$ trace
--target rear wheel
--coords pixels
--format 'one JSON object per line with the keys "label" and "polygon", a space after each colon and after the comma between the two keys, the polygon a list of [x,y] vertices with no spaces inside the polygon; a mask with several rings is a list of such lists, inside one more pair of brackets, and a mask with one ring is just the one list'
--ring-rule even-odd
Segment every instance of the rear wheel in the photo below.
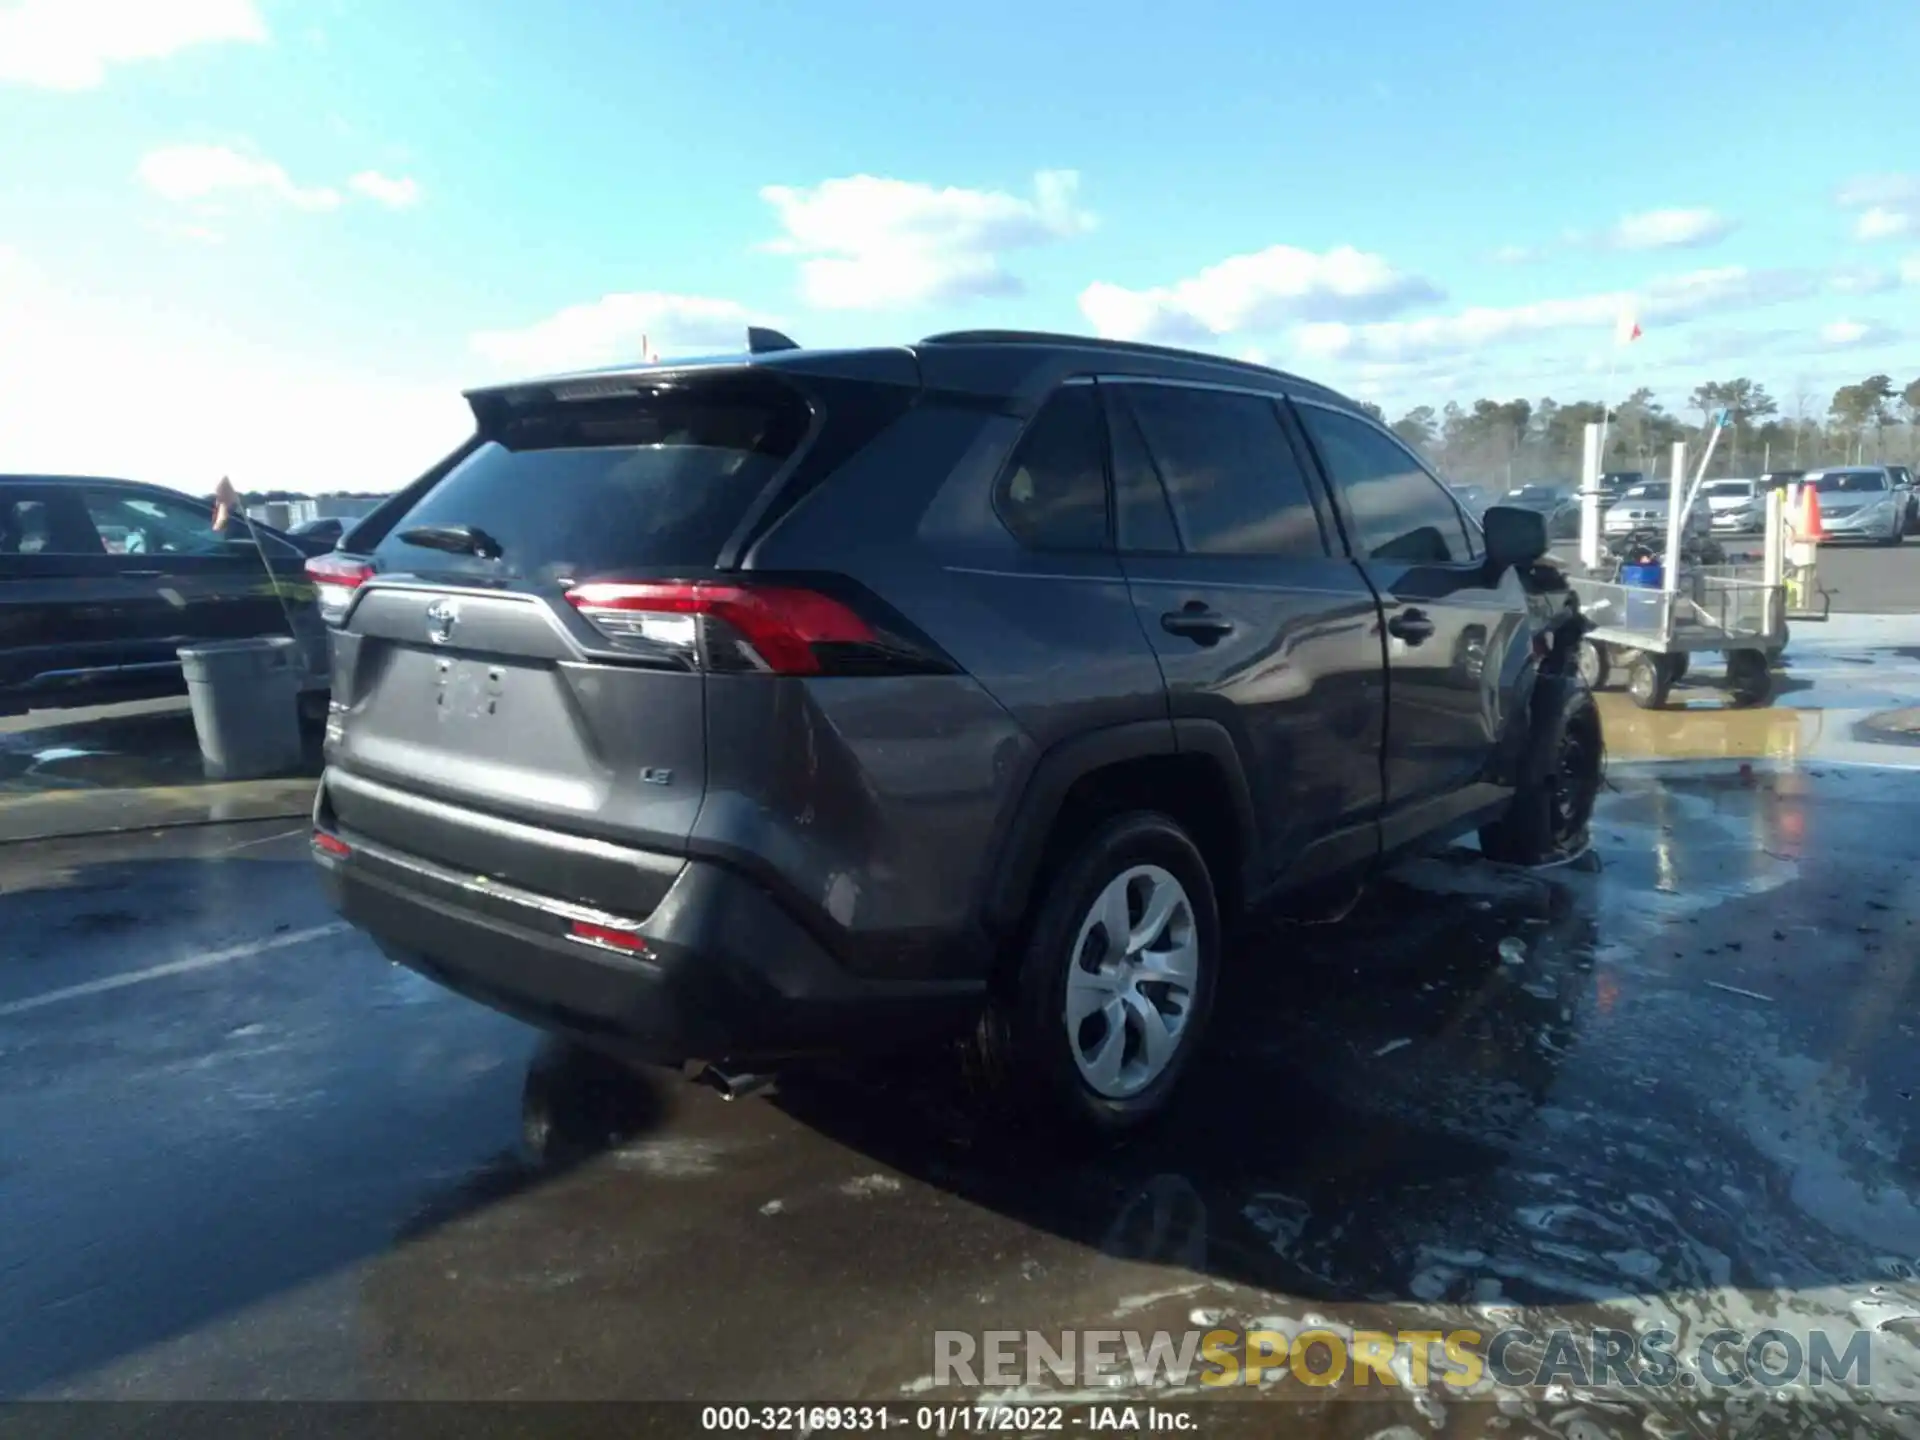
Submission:
{"label": "rear wheel", "polygon": [[1637,652],[1629,666],[1627,686],[1629,695],[1638,707],[1644,709],[1659,709],[1667,703],[1673,678],[1661,657],[1645,652]]}
{"label": "rear wheel", "polygon": [[1212,879],[1200,850],[1181,827],[1163,814],[1138,812],[1109,820],[1075,846],[1046,884],[1017,962],[982,1021],[976,1049],[985,1081],[1022,1114],[1033,1114],[1036,1100],[1049,1121],[1073,1131],[1115,1135],[1141,1126],[1165,1110],[1202,1036],[1211,1006],[1221,955],[1221,927]]}
{"label": "rear wheel", "polygon": [[1765,704],[1772,695],[1773,679],[1768,657],[1759,650],[1737,650],[1726,655],[1727,686],[1732,705],[1743,708]]}
{"label": "rear wheel", "polygon": [[1505,816],[1480,831],[1481,850],[1491,860],[1528,866],[1554,863],[1576,855],[1587,847],[1591,817],[1601,780],[1604,750],[1600,714],[1589,691],[1568,685],[1553,708],[1537,719],[1525,771]]}
{"label": "rear wheel", "polygon": [[1682,652],[1661,657],[1667,671],[1670,685],[1679,683],[1688,673],[1690,658],[1686,653]]}
{"label": "rear wheel", "polygon": [[1605,688],[1611,676],[1611,659],[1607,646],[1587,637],[1581,641],[1577,662],[1579,676],[1591,691],[1599,691]]}

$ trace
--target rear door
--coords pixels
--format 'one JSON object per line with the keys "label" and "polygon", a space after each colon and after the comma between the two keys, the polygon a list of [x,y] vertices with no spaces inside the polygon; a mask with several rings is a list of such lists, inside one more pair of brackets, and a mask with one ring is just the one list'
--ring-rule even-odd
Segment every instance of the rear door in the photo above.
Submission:
{"label": "rear door", "polygon": [[[388,529],[371,554],[377,575],[362,588],[335,633],[334,701],[347,709],[329,752],[328,798],[345,829],[451,865],[478,864],[444,817],[474,810],[657,850],[683,853],[706,788],[705,670],[752,654],[736,624],[708,625],[730,602],[717,561],[807,434],[812,418],[802,398],[767,376],[729,372],[658,393],[565,401],[535,398],[489,420],[484,439]],[[622,898],[588,876],[559,874],[538,846],[510,852],[489,846],[485,874],[617,907]],[[461,807],[428,826],[416,797],[440,798]],[[749,629],[768,615],[743,604],[733,613]],[[783,681],[768,677],[770,703]]]}
{"label": "rear door", "polygon": [[1160,661],[1173,717],[1214,720],[1232,737],[1251,785],[1266,850],[1268,880],[1301,879],[1371,859],[1377,848],[1385,701],[1374,596],[1352,564],[1335,556],[1330,525],[1272,397],[1256,393],[1153,381],[1102,380],[1108,412],[1119,543],[1134,606]]}
{"label": "rear door", "polygon": [[1342,524],[1355,554],[1382,601],[1388,676],[1385,842],[1391,849],[1498,803],[1505,793],[1490,779],[1489,766],[1528,649],[1516,639],[1529,633],[1526,594],[1512,570],[1488,577],[1480,535],[1442,484],[1391,433],[1355,413],[1302,399],[1296,409],[1338,499]]}
{"label": "rear door", "polygon": [[123,637],[134,603],[91,525],[77,493],[63,486],[0,485],[0,697],[13,709],[69,692],[112,684],[124,652]]}

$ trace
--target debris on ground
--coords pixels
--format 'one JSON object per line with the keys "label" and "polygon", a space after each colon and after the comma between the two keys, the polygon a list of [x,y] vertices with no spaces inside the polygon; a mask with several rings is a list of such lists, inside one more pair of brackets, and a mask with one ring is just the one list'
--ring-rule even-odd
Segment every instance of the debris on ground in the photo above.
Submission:
{"label": "debris on ground", "polygon": [[1708,987],[1728,993],[1768,1003],[1773,1003],[1773,997],[1764,994],[1753,990],[1747,989],[1722,982],[1709,980],[1705,982]]}

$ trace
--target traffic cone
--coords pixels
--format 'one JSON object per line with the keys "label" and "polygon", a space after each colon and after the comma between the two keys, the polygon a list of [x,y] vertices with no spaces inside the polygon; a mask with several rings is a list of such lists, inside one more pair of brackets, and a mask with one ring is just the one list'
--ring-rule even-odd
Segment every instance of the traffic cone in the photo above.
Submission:
{"label": "traffic cone", "polygon": [[1824,534],[1817,486],[1809,484],[1804,487],[1804,517],[1802,532],[1806,539],[1817,543],[1825,538]]}

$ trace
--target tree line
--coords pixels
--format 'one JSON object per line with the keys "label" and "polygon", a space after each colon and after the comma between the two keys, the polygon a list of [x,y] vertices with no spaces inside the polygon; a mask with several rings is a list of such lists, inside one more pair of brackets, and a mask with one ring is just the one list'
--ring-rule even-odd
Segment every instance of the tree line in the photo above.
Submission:
{"label": "tree line", "polygon": [[1688,440],[1696,467],[1705,429],[1722,410],[1731,422],[1717,447],[1709,474],[1726,477],[1848,463],[1915,463],[1920,460],[1920,378],[1898,389],[1890,377],[1881,373],[1836,389],[1821,410],[1817,394],[1798,393],[1785,408],[1762,384],[1746,377],[1703,383],[1689,397],[1686,416],[1669,413],[1644,386],[1609,410],[1599,401],[1475,400],[1471,405],[1417,406],[1391,423],[1377,404],[1365,407],[1457,482],[1509,487],[1536,480],[1573,481],[1579,478],[1585,425],[1607,419],[1606,450],[1601,468],[1666,475],[1673,443]]}

